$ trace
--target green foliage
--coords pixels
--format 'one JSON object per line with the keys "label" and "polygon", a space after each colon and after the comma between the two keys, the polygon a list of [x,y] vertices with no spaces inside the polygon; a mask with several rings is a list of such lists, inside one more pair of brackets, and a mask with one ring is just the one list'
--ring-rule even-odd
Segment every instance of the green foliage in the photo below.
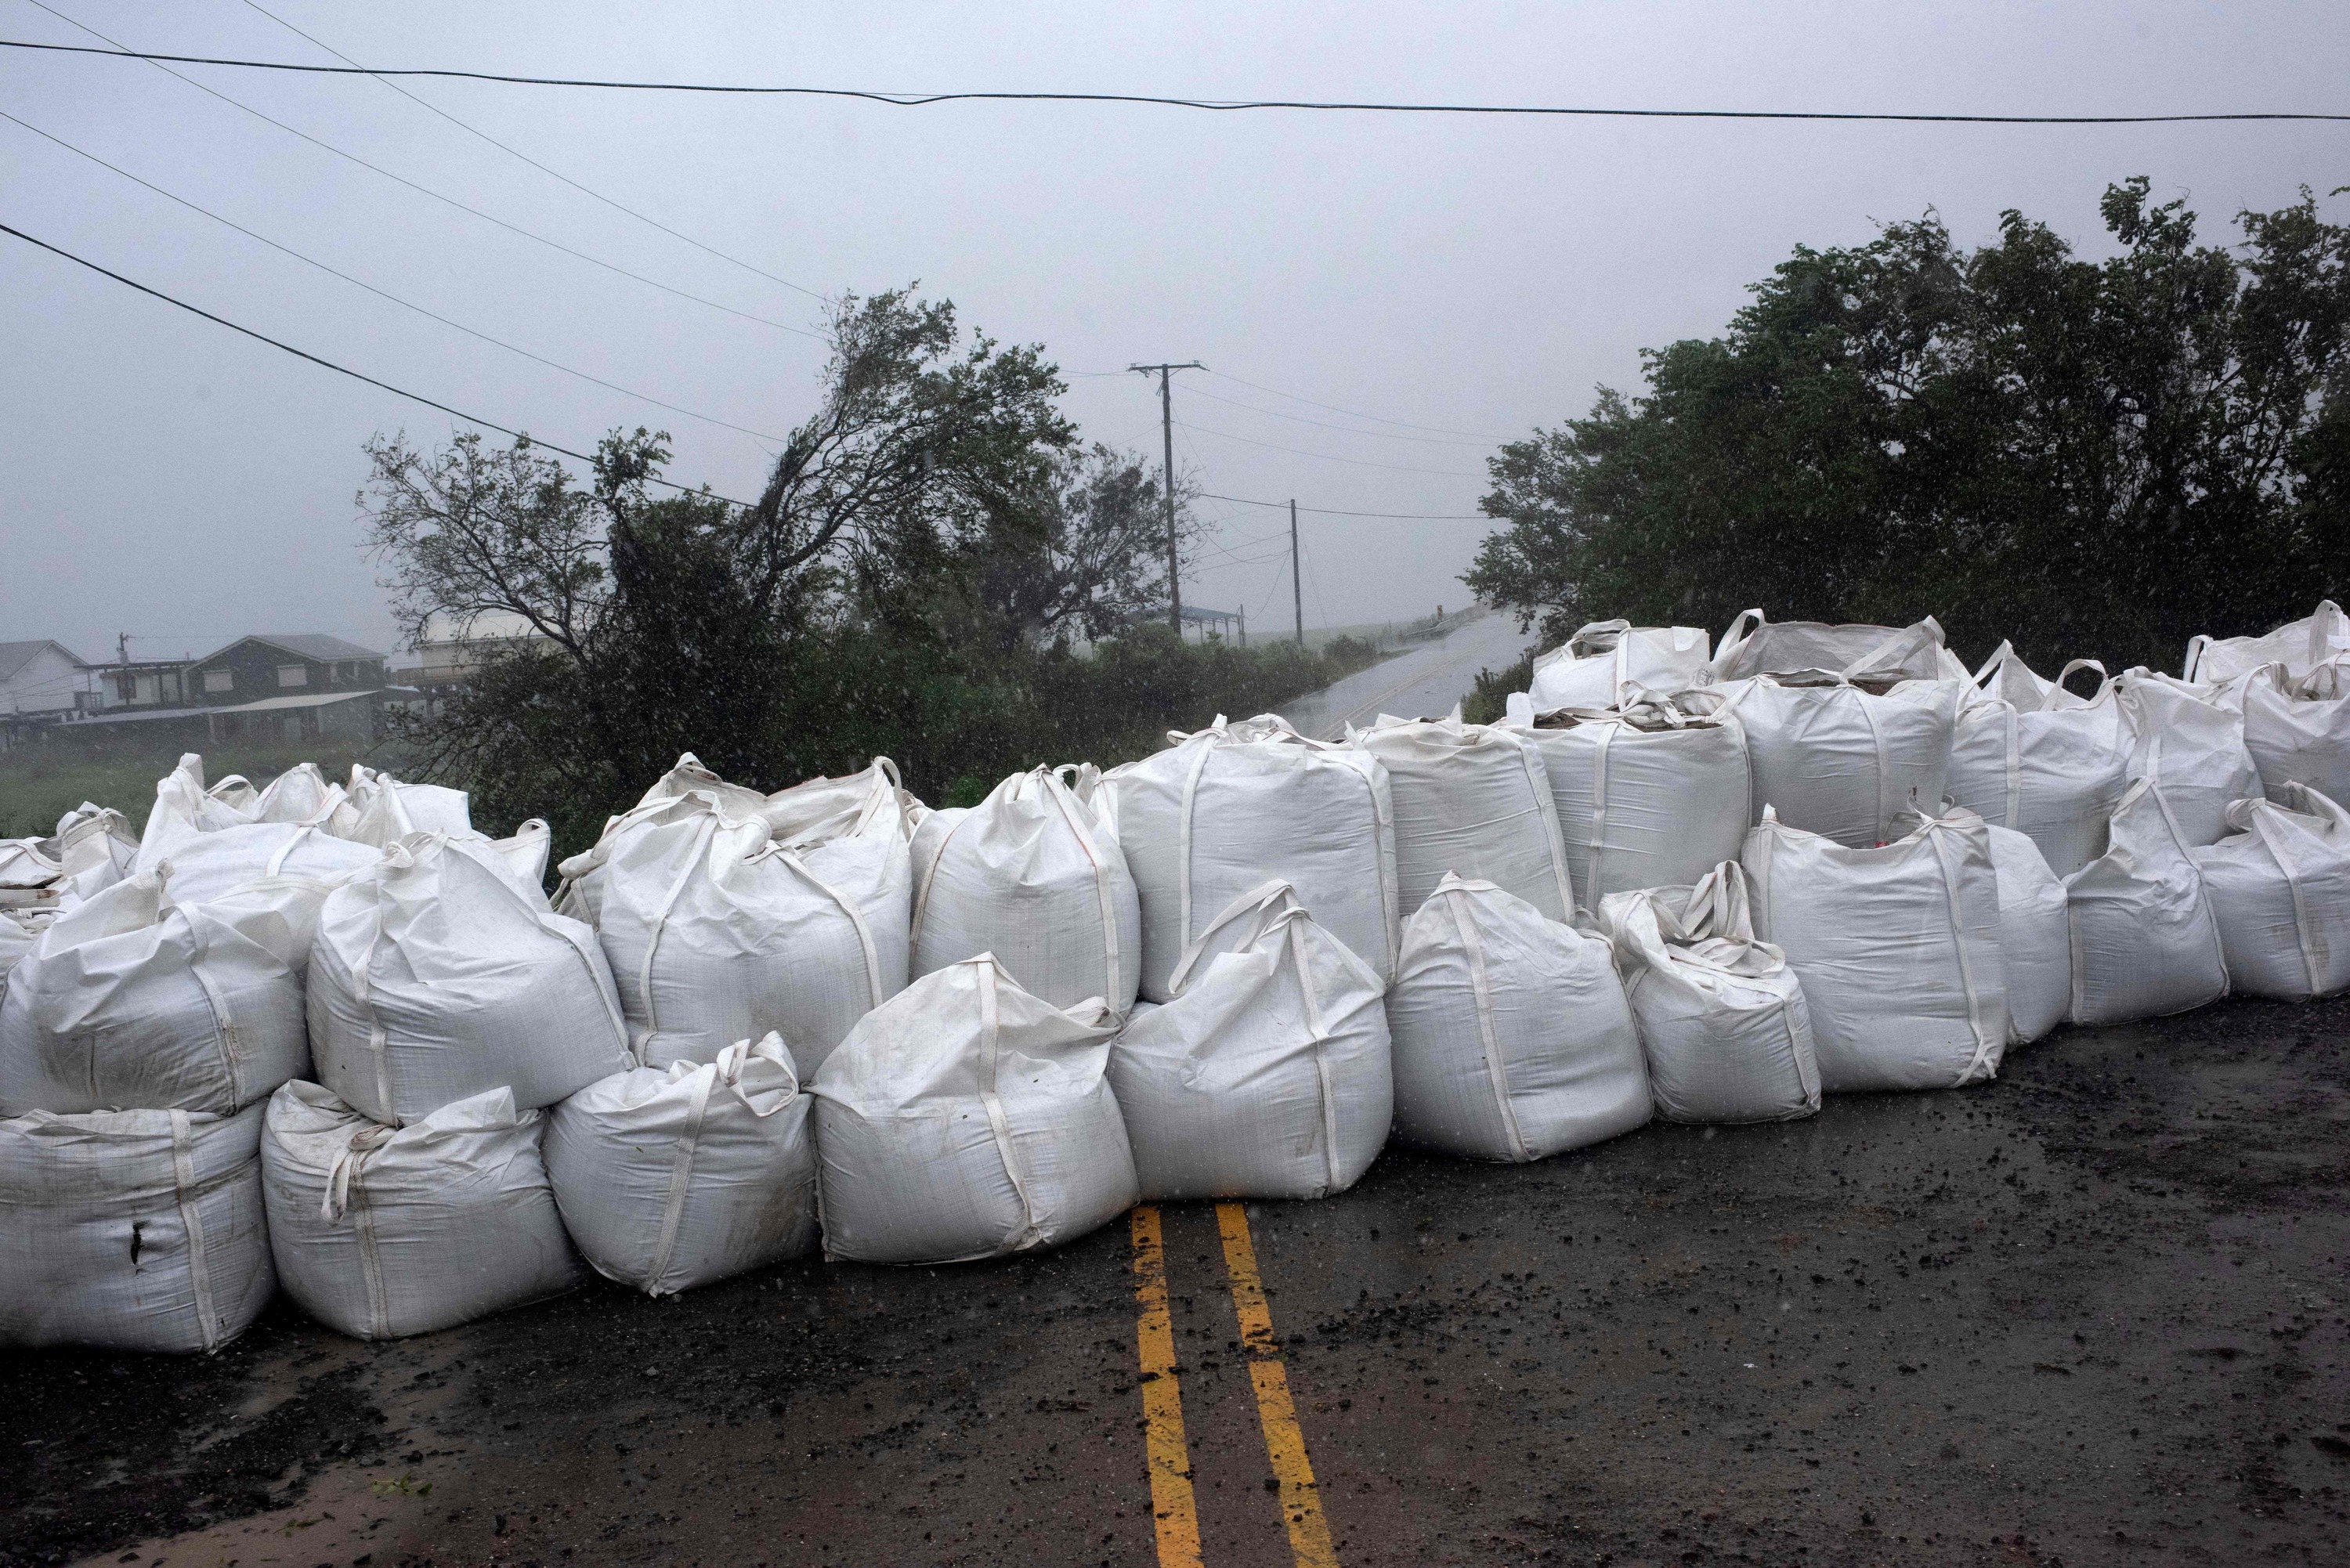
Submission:
{"label": "green foliage", "polygon": [[1061,645],[979,652],[894,639],[884,632],[852,627],[806,640],[763,671],[775,701],[775,722],[755,732],[704,736],[679,728],[664,755],[638,747],[631,762],[578,742],[585,727],[602,721],[573,665],[553,655],[502,659],[457,701],[457,722],[493,738],[467,774],[443,775],[473,790],[475,822],[502,832],[526,815],[546,816],[555,826],[558,854],[590,844],[608,815],[629,805],[681,750],[726,759],[725,775],[764,789],[861,768],[876,753],[897,761],[909,785],[938,805],[975,805],[1003,776],[1043,763],[1088,760],[1107,768],[1158,750],[1170,728],[1197,729],[1220,713],[1237,717],[1266,711],[1347,674],[1345,662],[1283,642],[1248,648],[1180,643],[1170,629],[1148,623],[1082,654]]}
{"label": "green foliage", "polygon": [[1934,613],[1959,646],[1982,653],[2002,637],[2043,665],[2078,654],[2168,666],[2195,632],[2232,635],[2262,630],[2344,589],[2350,540],[2350,230],[2321,221],[2312,196],[2272,213],[2242,213],[2234,250],[2196,244],[2194,217],[2179,202],[2150,207],[2143,177],[2107,190],[2101,212],[2121,254],[2087,262],[2046,226],[2008,212],[1997,243],[1964,254],[1930,213],[1855,250],[1798,251],[1754,290],[1725,337],[1648,351],[1641,398],[1603,389],[1590,415],[1502,450],[1483,510],[1511,525],[1487,541],[1466,582],[1558,641],[1584,621],[1615,616],[1718,629],[1749,604],[1781,618],[1902,623]]}
{"label": "green foliage", "polygon": [[1518,660],[1502,670],[1480,669],[1471,691],[1462,699],[1462,721],[1474,724],[1498,723],[1505,714],[1507,699],[1512,693],[1527,691],[1532,684],[1534,652],[1531,649]]}
{"label": "green foliage", "polygon": [[[1115,763],[1157,747],[1168,727],[1258,711],[1345,674],[1355,650],[1316,657],[1283,643],[1251,650],[1183,644],[1154,623],[1165,600],[1167,496],[1141,460],[1097,446],[1084,450],[1055,405],[1063,384],[1038,350],[960,337],[951,307],[891,293],[841,306],[817,412],[794,432],[754,506],[656,493],[667,438],[641,431],[605,441],[584,486],[526,441],[489,452],[470,437],[434,455],[377,440],[362,523],[411,638],[517,618],[540,635],[487,660],[439,713],[402,730],[425,776],[471,789],[478,824],[502,831],[529,815],[551,819],[559,855],[582,847],[685,750],[728,777],[770,789],[892,756],[912,786],[946,805],[975,802],[1004,774],[1049,761]],[[1194,525],[1177,495],[1177,551],[1188,554]]]}

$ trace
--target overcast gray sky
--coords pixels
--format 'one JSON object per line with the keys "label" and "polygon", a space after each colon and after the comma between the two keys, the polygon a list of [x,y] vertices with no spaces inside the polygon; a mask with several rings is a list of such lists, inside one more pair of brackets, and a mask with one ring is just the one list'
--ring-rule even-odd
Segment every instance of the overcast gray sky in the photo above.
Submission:
{"label": "overcast gray sky", "polygon": [[[890,108],[835,100],[717,99],[417,82],[409,90],[553,168],[689,235],[819,294],[919,281],[999,338],[1041,342],[1071,376],[1067,408],[1091,438],[1158,453],[1157,399],[1129,361],[1198,358],[1221,374],[1178,379],[1178,466],[1211,493],[1367,512],[1472,514],[1492,443],[1585,411],[1596,384],[1635,385],[1639,347],[1714,333],[1791,245],[1847,244],[1932,206],[1970,244],[2016,206],[2099,251],[2095,201],[2106,183],[2141,171],[2223,234],[2229,214],[2350,182],[2350,125],[2033,129],[1231,114],[1052,104]],[[264,0],[273,13],[365,64],[916,89],[1028,89],[1684,107],[2095,113],[2350,109],[2350,4],[2310,3],[1615,4],[1393,6],[421,4],[368,7]],[[149,657],[202,650],[247,630],[321,630],[390,648],[390,626],[352,520],[370,432],[445,440],[449,419],[307,366],[0,237],[0,639],[52,636],[97,659],[126,630]],[[821,351],[813,340],[619,277],[400,186],[144,64],[0,52],[0,109],[297,251],[534,353],[732,425],[780,435],[808,412]],[[238,321],[436,399],[583,450],[615,424],[671,430],[677,478],[752,494],[772,442],[640,402],[462,335],[259,244],[0,120],[4,220]],[[772,322],[814,327],[816,301],[621,215],[374,82],[182,67],[190,77],[360,159],[619,266]],[[1419,614],[1451,602],[1483,524],[1306,517],[1308,625]],[[241,0],[47,0],[60,13],[135,47],[297,60],[330,58]],[[1276,630],[1290,616],[1283,514],[1211,502],[1222,529],[1186,597]],[[0,0],[0,37],[93,41],[31,0]]]}

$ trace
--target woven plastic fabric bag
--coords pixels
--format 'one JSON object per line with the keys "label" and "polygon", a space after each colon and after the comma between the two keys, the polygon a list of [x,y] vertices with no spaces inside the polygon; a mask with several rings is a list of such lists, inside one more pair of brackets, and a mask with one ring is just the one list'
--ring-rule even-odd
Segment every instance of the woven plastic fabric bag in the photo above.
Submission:
{"label": "woven plastic fabric bag", "polygon": [[1103,778],[1123,851],[1137,888],[1142,923],[1140,996],[1158,1002],[1168,999],[1170,976],[1205,921],[1269,877],[1289,881],[1319,923],[1386,980],[1392,975],[1399,929],[1392,796],[1388,773],[1376,758],[1351,747],[1305,739],[1276,714],[1234,722],[1219,718],[1202,732],[1171,734],[1169,748],[1108,773]]}
{"label": "woven plastic fabric bag", "polygon": [[867,1016],[827,1060],[815,1083],[825,1249],[831,1259],[901,1263],[961,1262],[1055,1246],[1090,1231],[1131,1207],[1139,1194],[1127,1130],[1105,1073],[1115,1021],[1103,1004],[1062,1011],[1024,992],[991,957],[983,955],[933,971]]}
{"label": "woven plastic fabric bag", "polygon": [[1646,1063],[1607,941],[1544,918],[1533,906],[1489,884],[1449,876],[1406,926],[1401,968],[1386,1002],[1394,1057],[1395,1117],[1399,1137],[1418,1145],[1472,1158],[1522,1163],[1603,1141],[1646,1124],[1653,1114]]}

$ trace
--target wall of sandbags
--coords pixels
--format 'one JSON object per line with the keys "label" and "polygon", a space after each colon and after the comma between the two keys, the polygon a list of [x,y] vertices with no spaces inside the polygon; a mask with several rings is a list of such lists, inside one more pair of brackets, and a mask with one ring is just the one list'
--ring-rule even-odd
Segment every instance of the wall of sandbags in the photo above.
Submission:
{"label": "wall of sandbags", "polygon": [[359,1338],[421,1334],[607,1278],[667,1294],[796,1256],[932,1264],[1058,1245],[1145,1199],[1327,1197],[1358,1181],[1389,1138],[1473,1159],[1534,1161],[1666,1120],[1725,1124],[1810,1116],[1830,1094],[1967,1086],[2051,1028],[2175,1013],[2229,993],[2315,997],[2350,985],[2350,619],[2332,606],[2262,639],[2195,642],[2182,677],[2074,661],[2051,680],[2002,648],[1971,673],[1944,649],[1939,628],[1774,624],[1749,611],[1713,646],[1696,629],[1596,623],[1544,659],[1501,724],[1388,716],[1336,743],[1308,740],[1275,716],[1214,723],[1107,774],[1078,764],[1014,775],[971,809],[930,810],[889,764],[763,794],[683,759],[549,881],[543,824],[495,841],[472,829],[463,794],[369,772],[210,784],[193,755],[161,782],[144,826],[87,804],[45,838],[0,843],[0,1345],[211,1351],[236,1335],[281,1289],[311,1317]]}

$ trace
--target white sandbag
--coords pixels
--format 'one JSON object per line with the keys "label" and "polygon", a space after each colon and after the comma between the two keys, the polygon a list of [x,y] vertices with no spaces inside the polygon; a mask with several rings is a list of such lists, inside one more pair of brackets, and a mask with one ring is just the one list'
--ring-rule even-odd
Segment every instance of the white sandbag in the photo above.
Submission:
{"label": "white sandbag", "polygon": [[1701,628],[1634,628],[1625,619],[1587,623],[1561,647],[1538,656],[1534,662],[1529,694],[1536,710],[1614,708],[1631,687],[1667,693],[1706,683],[1709,659],[1708,639]]}
{"label": "white sandbag", "polygon": [[342,839],[314,825],[250,823],[194,834],[176,840],[168,855],[136,868],[151,872],[167,859],[172,867],[173,895],[185,903],[210,902],[263,878],[297,878],[333,886],[381,862],[381,852],[372,846]]}
{"label": "white sandbag", "polygon": [[2230,836],[2192,852],[2220,938],[2231,992],[2245,994],[2294,999],[2328,995],[2350,986],[2350,813],[2327,796],[2297,783],[2285,783],[2272,799],[2239,801],[2227,811]]}
{"label": "white sandbag", "polygon": [[408,783],[359,764],[354,764],[344,804],[330,812],[335,829],[341,836],[381,848],[404,836],[417,832],[438,832],[458,837],[472,835],[469,795],[465,791],[437,785]]}
{"label": "white sandbag", "polygon": [[184,1109],[225,1114],[259,1100],[308,1067],[302,975],[326,888],[319,884],[265,879],[206,903],[179,902],[169,863],[115,885],[53,921],[11,973],[0,1008],[0,1116],[124,1108]]}
{"label": "white sandbag", "polygon": [[1876,625],[1804,622],[1769,623],[1760,607],[1742,611],[1721,639],[1710,665],[1711,680],[1722,683],[1760,675],[1786,675],[1806,672],[1843,675],[1846,680],[1886,685],[1910,680],[1966,679],[1966,670],[1947,651],[1943,629],[1931,616],[1905,628]]}
{"label": "white sandbag", "polygon": [[344,788],[327,780],[316,763],[304,762],[284,771],[260,790],[247,809],[253,821],[296,824],[329,822],[347,798]]}
{"label": "white sandbag", "polygon": [[1829,1093],[1958,1087],[1995,1076],[2011,1027],[1996,877],[1984,825],[1970,812],[1907,818],[1903,836],[1881,846],[1856,849],[1785,825],[1767,810],[1742,851],[1756,934],[1782,950],[1804,987],[1823,1088]]}
{"label": "white sandbag", "polygon": [[1689,1125],[1796,1119],[1819,1111],[1822,1092],[1809,1017],[1801,984],[1778,948],[1754,939],[1746,875],[1735,860],[1723,862],[1693,885],[1612,894],[1599,909],[1599,922],[1614,947],[1648,1066],[1650,1092],[1659,1117]]}
{"label": "white sandbag", "polygon": [[1602,1141],[1644,1125],[1654,1114],[1641,1047],[1607,941],[1542,916],[1532,905],[1487,883],[1448,876],[1406,926],[1399,971],[1386,1002],[1393,1054],[1395,1123],[1399,1135],[1416,1145],[1477,1158],[1523,1163]]}
{"label": "white sandbag", "polygon": [[1849,847],[1870,847],[1897,836],[1893,821],[1906,810],[1930,808],[1943,800],[1952,732],[1965,685],[1951,680],[1905,680],[1881,694],[1834,675],[1764,676],[1721,691],[1721,706],[1733,712],[1746,737],[1752,779],[1750,821],[1759,822],[1769,806],[1787,826],[1822,835]]}
{"label": "white sandbag", "polygon": [[2350,651],[2350,617],[2331,600],[2321,601],[2312,616],[2289,623],[2262,636],[2215,639],[2200,634],[2189,639],[2181,676],[2188,682],[2220,683],[2240,677],[2266,663],[2284,663],[2288,679],[2297,679]]}
{"label": "white sandbag", "polygon": [[26,917],[16,911],[0,909],[0,1005],[4,1005],[6,984],[15,967],[31,950],[36,940],[54,917],[47,915]]}
{"label": "white sandbag", "polygon": [[1382,714],[1368,730],[1350,731],[1350,743],[1378,760],[1386,769],[1393,804],[1399,907],[1406,919],[1419,908],[1448,872],[1490,882],[1531,903],[1551,919],[1569,920],[1576,907],[1555,806],[1540,751],[1523,732],[1504,726],[1464,724],[1457,709],[1443,720],[1409,720]]}
{"label": "white sandbag", "polygon": [[1584,908],[1594,909],[1611,893],[1641,888],[1692,885],[1721,861],[1736,857],[1748,824],[1752,789],[1745,738],[1733,716],[1712,717],[1685,710],[1667,697],[1640,692],[1619,710],[1567,710],[1539,714],[1523,731],[1541,753],[1573,885]]}
{"label": "white sandbag", "polygon": [[[593,925],[612,969],[639,1057],[646,1066],[711,1062],[732,1042],[777,1032],[789,1043],[802,1082],[807,1081],[860,1017],[904,988],[910,958],[910,854],[894,768],[883,761],[847,779],[819,779],[770,796],[723,784],[654,797],[612,822],[593,849],[564,862],[560,909]],[[689,753],[679,769],[700,768]]]}
{"label": "white sandbag", "polygon": [[121,812],[85,803],[61,818],[47,852],[60,866],[60,903],[68,903],[90,897],[131,874],[136,859],[140,838]]}
{"label": "white sandbag", "polygon": [[2248,674],[2241,682],[2241,703],[2246,749],[2253,759],[2265,794],[2275,798],[2290,782],[2303,784],[2334,800],[2350,798],[2350,656],[2295,678],[2282,664],[2265,665]]}
{"label": "white sandbag", "polygon": [[2241,694],[2189,683],[2137,667],[2125,673],[2116,683],[2122,711],[2134,731],[2129,778],[2152,780],[2189,846],[2214,844],[2226,831],[2224,812],[2234,800],[2263,794],[2260,773],[2247,747]]}
{"label": "white sandbag", "polygon": [[78,1345],[109,1350],[187,1353],[216,1350],[238,1335],[265,1306],[276,1289],[257,1157],[264,1107],[257,1104],[233,1116],[147,1108],[64,1116],[41,1111],[0,1123],[0,1346]]}
{"label": "white sandbag", "polygon": [[395,1338],[449,1327],[567,1291],[584,1277],[556,1209],[541,1155],[542,1112],[516,1110],[511,1091],[497,1088],[443,1106],[413,1126],[393,1129],[365,1117],[317,1084],[295,1080],[269,1100],[260,1158],[272,1250],[285,1291],[309,1316],[343,1334],[367,1340]]}
{"label": "white sandbag", "polygon": [[2066,879],[2071,931],[2073,991],[2069,1019],[2078,1024],[2111,1023],[2189,1011],[2227,994],[2229,980],[2220,932],[2188,842],[2152,779],[2140,779],[2125,794],[2112,818],[2107,853]]}
{"label": "white sandbag", "polygon": [[913,837],[912,973],[919,975],[990,951],[1028,992],[1058,1007],[1069,1007],[1091,996],[1104,999],[1119,1014],[1132,1010],[1139,981],[1141,916],[1139,898],[1097,772],[1088,764],[1060,770],[1042,767],[1004,779],[976,808],[928,813]]}
{"label": "white sandbag", "polygon": [[1993,825],[2025,833],[2039,846],[2051,869],[2061,878],[2104,852],[2106,824],[2127,783],[2134,736],[2109,679],[2085,701],[2064,689],[2063,680],[2077,669],[2103,670],[2093,660],[2074,659],[2054,683],[2035,675],[2004,642],[1976,675],[1957,717],[1945,786],[1946,797]]}
{"label": "white sandbag", "polygon": [[1234,722],[1223,719],[1192,734],[1170,733],[1169,748],[1108,773],[1102,781],[1138,892],[1142,921],[1140,996],[1165,1002],[1170,976],[1205,921],[1269,877],[1289,881],[1324,929],[1347,945],[1385,981],[1393,974],[1399,926],[1391,792],[1387,771],[1374,757],[1352,747],[1308,740],[1276,714]]}
{"label": "white sandbag", "polygon": [[[62,877],[62,866],[47,853],[50,840],[24,837],[0,840],[0,896],[31,892],[47,888]],[[18,907],[9,903],[1,907]]]}
{"label": "white sandbag", "polygon": [[1205,926],[1173,972],[1170,1000],[1137,1014],[1111,1049],[1108,1072],[1129,1132],[1144,1199],[1320,1198],[1343,1190],[1359,1179],[1385,1142],[1394,1105],[1390,1042],[1379,979],[1357,955],[1322,929],[1289,884],[1274,878],[1241,896]]}
{"label": "white sandbag", "polygon": [[[182,844],[200,835],[253,823],[250,813],[207,792],[202,757],[197,753],[183,753],[173,771],[160,780],[134,861],[135,870],[151,871]],[[242,779],[223,780],[223,785],[243,783]]]}
{"label": "white sandbag", "polygon": [[2000,916],[2000,940],[2007,980],[2011,1044],[2039,1040],[2064,1018],[2071,998],[2071,954],[2068,903],[2063,880],[2053,871],[2035,842],[2025,835],[1994,824],[1986,824],[1991,857],[1996,875]]}
{"label": "white sandbag", "polygon": [[491,864],[484,843],[423,833],[396,842],[370,867],[331,891],[323,905],[307,976],[307,1020],[317,1081],[362,1114],[385,1123],[415,1124],[447,1105],[505,1087],[525,1111],[545,1106],[633,1064],[613,980],[592,929],[536,903]]}
{"label": "white sandbag", "polygon": [[926,975],[864,1018],[828,1059],[815,1084],[825,1250],[829,1259],[896,1263],[962,1262],[1062,1244],[1098,1227],[1130,1207],[1139,1196],[1127,1132],[1105,1072],[1115,1021],[1102,1003],[1064,1012],[1026,992],[990,957],[983,954]]}
{"label": "white sandbag", "polygon": [[806,1253],[817,1245],[816,1166],[811,1098],[801,1092],[789,1052],[772,1032],[755,1044],[744,1040],[726,1046],[714,1063],[631,1069],[589,1085],[549,1112],[542,1152],[566,1229],[590,1264],[607,1277],[654,1295],[669,1294]]}

